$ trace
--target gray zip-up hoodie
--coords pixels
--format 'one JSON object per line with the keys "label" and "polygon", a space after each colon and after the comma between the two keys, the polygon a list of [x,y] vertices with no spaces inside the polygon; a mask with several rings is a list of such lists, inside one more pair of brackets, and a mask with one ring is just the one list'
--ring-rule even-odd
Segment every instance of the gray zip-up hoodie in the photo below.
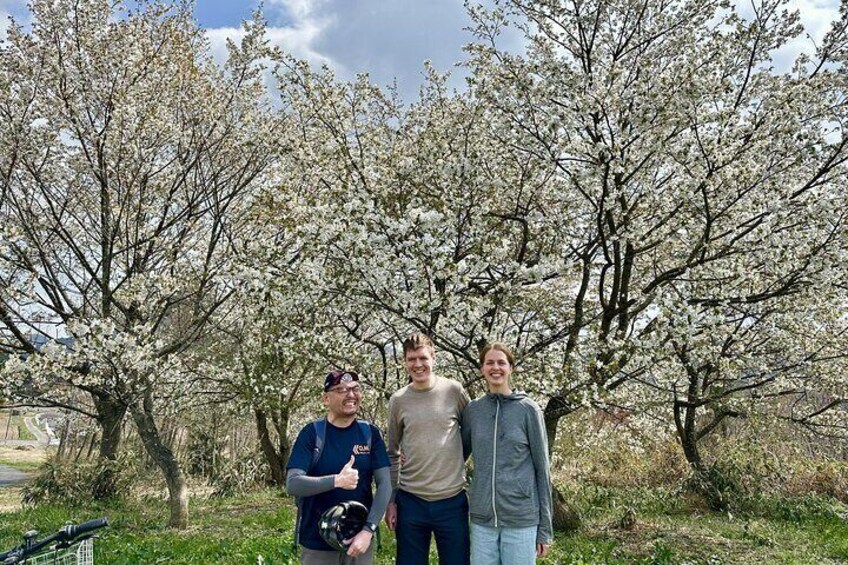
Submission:
{"label": "gray zip-up hoodie", "polygon": [[538,526],[537,543],[549,544],[552,540],[552,512],[550,475],[546,433],[541,408],[524,393],[516,391],[509,395],[487,394],[469,403],[463,413],[461,431],[466,457],[473,452],[474,462],[474,473],[470,489],[470,518],[473,523],[491,527],[522,527]]}

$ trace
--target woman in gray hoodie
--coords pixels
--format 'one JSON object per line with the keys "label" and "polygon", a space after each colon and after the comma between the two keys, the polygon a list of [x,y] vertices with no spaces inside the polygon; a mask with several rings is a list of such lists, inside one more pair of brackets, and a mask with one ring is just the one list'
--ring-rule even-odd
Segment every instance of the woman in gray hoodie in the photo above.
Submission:
{"label": "woman in gray hoodie", "polygon": [[524,393],[511,390],[510,378],[514,365],[514,356],[509,347],[496,341],[484,347],[480,354],[481,370],[490,392],[468,404],[463,413],[461,431],[466,457],[473,453],[474,473],[470,488],[471,548],[471,565],[526,565],[547,554],[552,540],[551,488],[547,441],[541,408]]}

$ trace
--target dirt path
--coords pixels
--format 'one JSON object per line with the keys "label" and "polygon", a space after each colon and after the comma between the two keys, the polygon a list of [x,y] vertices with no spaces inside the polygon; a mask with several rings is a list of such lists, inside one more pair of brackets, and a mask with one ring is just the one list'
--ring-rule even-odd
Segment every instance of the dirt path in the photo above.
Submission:
{"label": "dirt path", "polygon": [[28,479],[26,474],[18,470],[8,466],[0,464],[0,487],[17,484],[24,482]]}

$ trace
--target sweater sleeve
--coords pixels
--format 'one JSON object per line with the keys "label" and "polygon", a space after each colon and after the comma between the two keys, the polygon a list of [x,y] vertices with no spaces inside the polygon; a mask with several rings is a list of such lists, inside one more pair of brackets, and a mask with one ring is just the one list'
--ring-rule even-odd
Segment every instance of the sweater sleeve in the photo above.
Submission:
{"label": "sweater sleeve", "polygon": [[464,460],[467,461],[472,452],[471,434],[471,430],[469,408],[468,404],[462,412],[460,428],[461,434]]}
{"label": "sweater sleeve", "polygon": [[540,509],[539,524],[537,534],[537,543],[550,544],[553,538],[552,531],[552,494],[547,439],[542,412],[537,404],[532,403],[528,416],[528,433],[531,455],[534,464]]}
{"label": "sweater sleeve", "polygon": [[460,393],[459,394],[459,412],[461,413],[470,402],[471,400],[469,395],[465,388],[462,385],[458,384]]}
{"label": "sweater sleeve", "polygon": [[388,421],[386,439],[387,452],[390,464],[390,482],[391,494],[390,499],[393,503],[398,486],[398,480],[400,456],[400,444],[402,440],[402,429],[400,425],[398,413],[399,411],[396,398],[392,397],[389,402],[388,411]]}

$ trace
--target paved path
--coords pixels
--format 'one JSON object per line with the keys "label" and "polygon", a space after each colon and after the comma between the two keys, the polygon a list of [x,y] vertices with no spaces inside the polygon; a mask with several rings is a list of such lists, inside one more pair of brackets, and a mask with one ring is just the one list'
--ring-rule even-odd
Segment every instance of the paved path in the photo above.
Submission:
{"label": "paved path", "polygon": [[46,433],[36,424],[33,417],[25,417],[24,422],[28,430],[37,438],[36,442],[40,444],[46,445],[49,443],[50,439]]}
{"label": "paved path", "polygon": [[37,447],[41,445],[38,441],[34,440],[4,440],[0,439],[0,445],[19,446],[28,446]]}
{"label": "paved path", "polygon": [[0,464],[0,487],[25,482],[28,478],[26,474],[18,470],[8,466]]}
{"label": "paved path", "polygon": [[[51,438],[38,425],[33,417],[24,417],[24,424],[32,435],[37,438],[34,440],[11,439],[7,440],[2,439],[2,432],[0,432],[0,445],[10,445],[19,446],[23,445],[37,447],[51,444]],[[57,440],[54,444],[59,445]]]}

